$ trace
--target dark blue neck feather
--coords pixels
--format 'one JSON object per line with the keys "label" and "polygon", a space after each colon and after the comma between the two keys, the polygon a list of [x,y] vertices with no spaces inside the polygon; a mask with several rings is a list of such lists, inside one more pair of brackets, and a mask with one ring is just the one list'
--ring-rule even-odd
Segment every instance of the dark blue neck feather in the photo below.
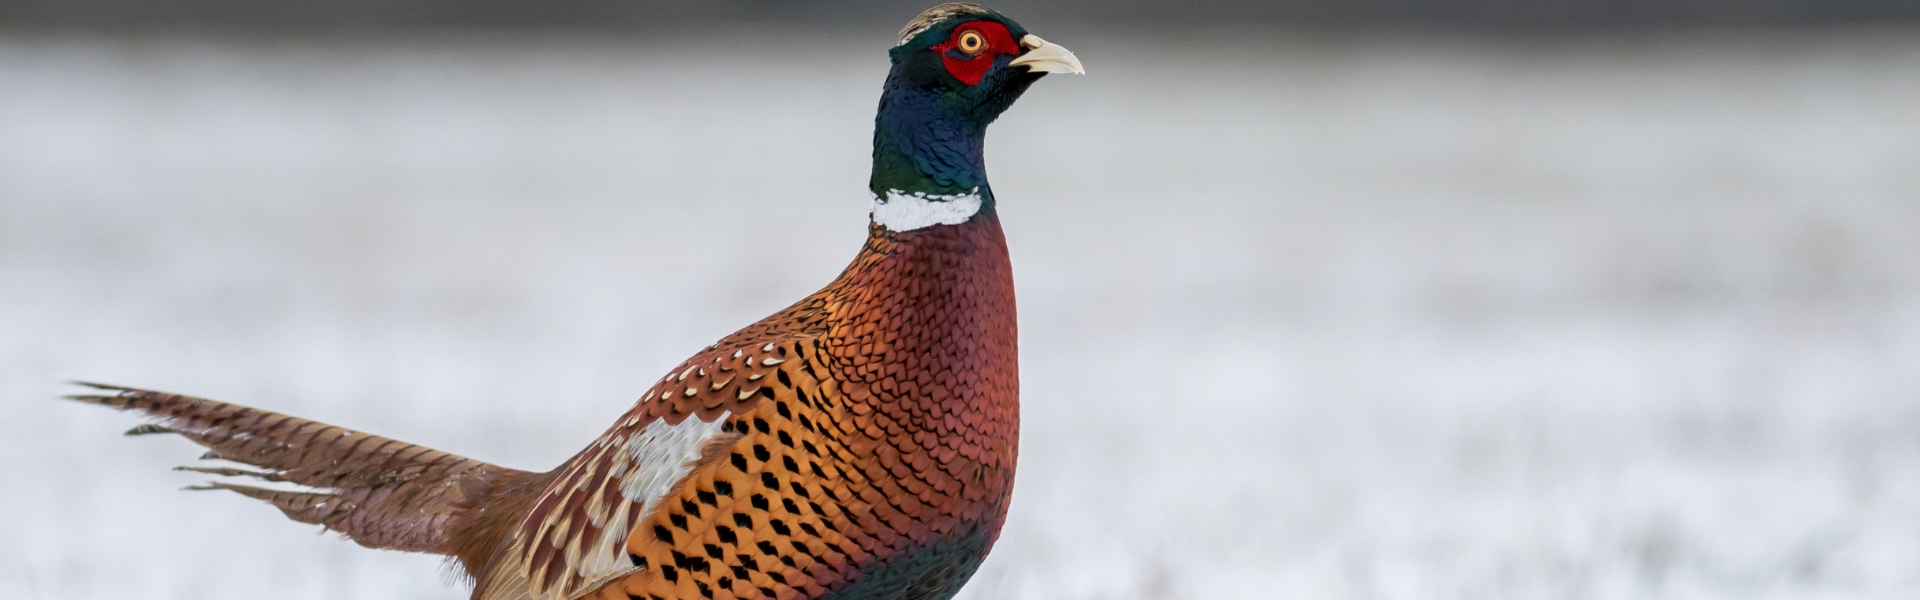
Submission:
{"label": "dark blue neck feather", "polygon": [[940,195],[979,193],[984,201],[983,212],[991,207],[992,198],[985,171],[983,152],[986,123],[980,122],[964,107],[956,105],[961,99],[915,83],[896,73],[888,78],[877,115],[873,146],[873,169],[869,188],[881,196],[892,190]]}

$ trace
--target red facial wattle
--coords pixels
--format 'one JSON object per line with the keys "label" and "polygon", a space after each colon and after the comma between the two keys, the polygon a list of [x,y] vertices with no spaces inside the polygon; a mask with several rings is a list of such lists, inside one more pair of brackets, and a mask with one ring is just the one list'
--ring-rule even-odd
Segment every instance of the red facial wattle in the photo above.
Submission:
{"label": "red facial wattle", "polygon": [[[941,55],[946,70],[957,79],[970,86],[977,85],[994,65],[997,56],[1019,54],[1020,47],[1005,25],[990,21],[976,21],[963,24],[956,28],[948,40],[931,48]],[[984,38],[984,46],[976,53],[970,54],[963,49],[963,36],[970,32],[976,33]]]}

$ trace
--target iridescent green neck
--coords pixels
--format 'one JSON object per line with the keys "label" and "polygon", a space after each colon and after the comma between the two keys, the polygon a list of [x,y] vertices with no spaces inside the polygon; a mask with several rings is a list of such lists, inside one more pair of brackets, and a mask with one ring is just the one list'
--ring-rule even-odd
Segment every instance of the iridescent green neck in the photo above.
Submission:
{"label": "iridescent green neck", "polygon": [[921,194],[931,197],[979,195],[985,203],[981,210],[992,210],[992,196],[985,172],[983,152],[986,123],[978,121],[962,103],[963,98],[918,85],[897,74],[889,77],[877,114],[873,146],[873,168],[869,188],[878,198],[891,194]]}

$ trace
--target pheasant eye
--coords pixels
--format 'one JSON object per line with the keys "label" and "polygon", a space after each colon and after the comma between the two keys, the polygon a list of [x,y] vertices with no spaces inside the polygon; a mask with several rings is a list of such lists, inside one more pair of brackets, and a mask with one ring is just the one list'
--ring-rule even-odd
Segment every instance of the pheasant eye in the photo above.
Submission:
{"label": "pheasant eye", "polygon": [[957,46],[960,50],[968,54],[979,54],[985,49],[986,41],[983,35],[976,31],[965,31],[959,36]]}

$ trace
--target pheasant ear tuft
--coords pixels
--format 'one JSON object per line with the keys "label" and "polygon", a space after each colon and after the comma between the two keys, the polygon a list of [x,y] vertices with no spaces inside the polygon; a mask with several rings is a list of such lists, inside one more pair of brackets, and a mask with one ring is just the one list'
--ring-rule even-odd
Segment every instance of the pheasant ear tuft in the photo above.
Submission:
{"label": "pheasant ear tuft", "polygon": [[969,3],[953,2],[938,5],[930,8],[916,16],[900,31],[897,46],[907,44],[916,36],[951,20],[962,17],[983,17],[996,15],[993,11],[984,7]]}

